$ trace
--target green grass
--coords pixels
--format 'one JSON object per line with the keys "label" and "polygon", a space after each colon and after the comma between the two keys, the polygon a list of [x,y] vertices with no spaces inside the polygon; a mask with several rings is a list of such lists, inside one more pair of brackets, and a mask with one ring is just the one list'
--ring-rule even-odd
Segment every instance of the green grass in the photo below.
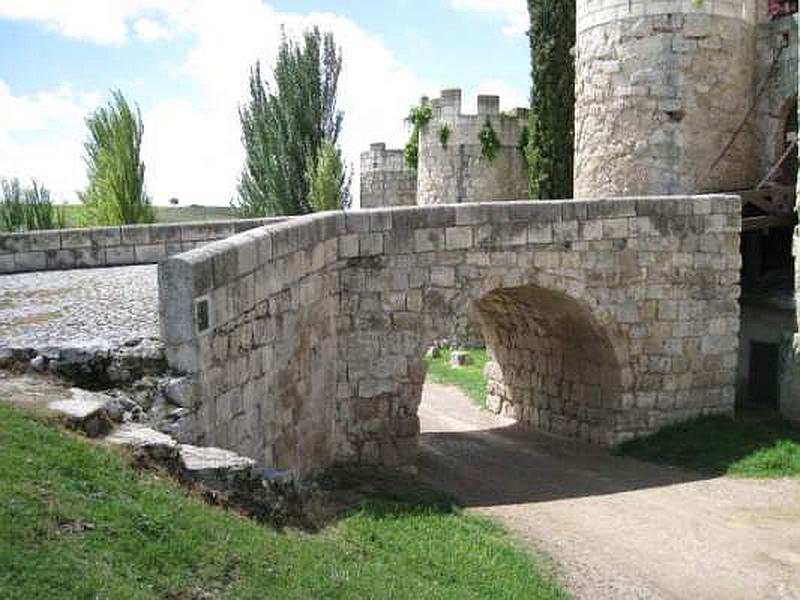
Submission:
{"label": "green grass", "polygon": [[682,467],[711,475],[724,475],[746,478],[771,478],[800,477],[800,429],[780,419],[743,419],[733,420],[722,417],[709,417],[666,428],[652,436],[623,444],[620,448],[621,453],[648,461]]}
{"label": "green grass", "polygon": [[450,367],[450,350],[444,349],[437,358],[428,358],[428,378],[436,383],[458,386],[477,406],[485,407],[487,391],[487,384],[484,374],[484,370],[489,358],[486,349],[469,349],[465,351],[472,358],[470,364],[460,367]]}
{"label": "green grass", "polygon": [[[237,218],[231,207],[217,206],[204,206],[190,205],[188,206],[155,206],[156,222],[161,223],[174,223],[200,221],[230,220]],[[81,227],[84,208],[81,204],[63,205],[67,227]]]}
{"label": "green grass", "polygon": [[0,597],[4,599],[95,598],[123,599],[256,598],[559,598],[565,595],[539,573],[528,555],[508,541],[497,526],[450,509],[388,501],[369,503],[320,534],[312,535],[291,531],[280,533],[237,515],[207,506],[168,479],[132,470],[120,454],[98,447],[6,405],[0,405]]}

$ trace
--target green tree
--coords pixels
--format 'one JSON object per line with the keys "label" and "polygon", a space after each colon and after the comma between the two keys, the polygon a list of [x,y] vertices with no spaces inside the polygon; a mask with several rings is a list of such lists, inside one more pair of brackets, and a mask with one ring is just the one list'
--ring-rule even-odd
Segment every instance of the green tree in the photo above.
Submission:
{"label": "green tree", "polygon": [[22,231],[43,230],[61,228],[65,226],[65,217],[63,209],[55,207],[51,200],[49,191],[35,180],[31,182],[31,187],[23,188],[17,178],[9,180],[0,178],[0,231]]}
{"label": "green tree", "polygon": [[113,92],[111,102],[105,107],[98,108],[86,119],[89,135],[84,145],[89,185],[80,197],[85,207],[84,218],[88,224],[108,225],[154,222],[154,211],[145,190],[145,167],[140,157],[144,129],[139,108],[133,110],[119,90]]}
{"label": "green tree", "polygon": [[529,186],[532,197],[541,199],[570,198],[573,193],[575,70],[573,51],[576,39],[575,0],[528,0],[531,28],[529,33],[532,62],[532,100],[527,153],[529,168]]}
{"label": "green tree", "polygon": [[[260,63],[256,63],[249,76],[250,99],[240,110],[243,142],[247,157],[239,185],[239,196],[234,205],[240,215],[246,217],[304,214],[314,210],[311,200],[309,174],[317,170],[320,151],[327,144],[338,152],[338,141],[343,115],[337,108],[337,92],[342,63],[341,53],[330,33],[322,34],[316,28],[305,32],[300,44],[283,37],[273,73],[274,84],[269,85],[262,79]],[[348,194],[342,188],[341,198]]]}
{"label": "green tree", "polygon": [[309,191],[308,203],[315,212],[335,210],[350,207],[350,182],[348,174],[341,160],[341,153],[335,146],[326,142],[322,146],[318,154],[316,163],[308,162],[309,169],[306,174]]}

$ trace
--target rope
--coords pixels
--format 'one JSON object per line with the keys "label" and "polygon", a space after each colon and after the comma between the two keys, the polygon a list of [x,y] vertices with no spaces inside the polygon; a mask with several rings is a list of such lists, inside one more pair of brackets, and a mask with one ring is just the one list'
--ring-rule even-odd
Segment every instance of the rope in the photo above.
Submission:
{"label": "rope", "polygon": [[757,185],[755,189],[758,190],[762,189],[764,186],[782,166],[791,153],[796,148],[798,143],[797,138],[795,138],[787,148],[776,164],[771,169],[761,182]]}
{"label": "rope", "polygon": [[708,179],[711,174],[730,150],[744,129],[750,117],[754,111],[772,79],[777,71],[777,67],[784,51],[785,47],[781,46],[774,58],[767,75],[747,112],[734,133],[719,155],[713,162],[706,173],[704,179]]}

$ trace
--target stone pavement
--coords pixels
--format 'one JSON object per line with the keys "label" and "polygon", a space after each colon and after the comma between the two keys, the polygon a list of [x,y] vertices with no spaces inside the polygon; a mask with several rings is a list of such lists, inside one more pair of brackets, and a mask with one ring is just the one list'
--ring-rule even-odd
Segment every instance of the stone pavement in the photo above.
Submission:
{"label": "stone pavement", "polygon": [[0,347],[47,347],[61,344],[78,345],[101,342],[114,346],[133,339],[159,337],[157,270],[155,265],[112,268],[28,273],[0,276]]}

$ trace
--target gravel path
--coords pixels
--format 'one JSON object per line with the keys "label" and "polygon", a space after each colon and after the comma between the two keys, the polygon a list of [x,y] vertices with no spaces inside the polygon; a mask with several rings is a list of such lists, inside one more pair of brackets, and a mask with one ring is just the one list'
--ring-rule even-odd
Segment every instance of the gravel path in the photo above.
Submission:
{"label": "gravel path", "polygon": [[158,308],[157,267],[153,265],[127,267],[29,273],[0,276],[0,347],[42,347],[59,344],[74,344],[79,345],[101,342],[116,345],[137,338],[155,338],[159,337]]}
{"label": "gravel path", "polygon": [[478,410],[456,389],[428,383],[423,394],[420,475],[425,481],[454,495],[464,505],[501,521],[512,533],[555,560],[558,578],[577,598],[598,599],[653,598],[730,599],[800,599],[800,480],[752,481],[721,478],[711,479],[676,469],[670,469],[611,455],[601,449],[518,429],[513,423]]}

